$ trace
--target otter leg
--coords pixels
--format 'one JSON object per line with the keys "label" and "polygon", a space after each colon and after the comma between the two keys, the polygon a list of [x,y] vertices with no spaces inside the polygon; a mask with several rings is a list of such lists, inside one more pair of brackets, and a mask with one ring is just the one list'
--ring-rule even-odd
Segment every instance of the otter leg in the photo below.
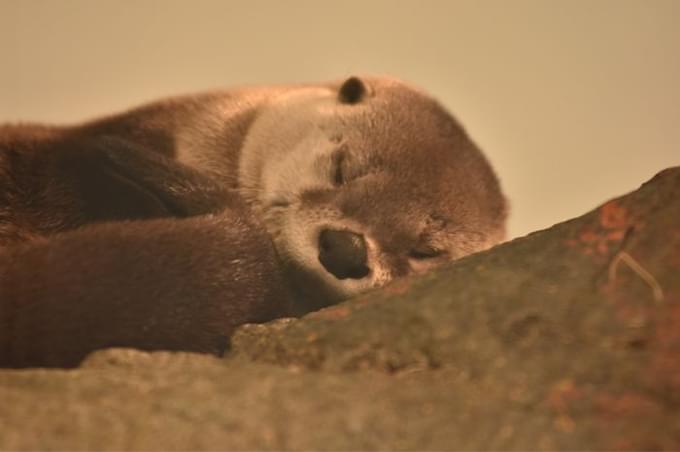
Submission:
{"label": "otter leg", "polygon": [[229,209],[219,215],[209,215],[180,219],[163,219],[97,224],[0,250],[0,367],[54,366],[59,367],[75,366],[91,351],[112,346],[133,347],[148,350],[181,350],[220,354],[227,347],[230,334],[237,325],[250,322],[260,322],[287,315],[289,311],[289,299],[269,237],[250,217],[244,209]]}

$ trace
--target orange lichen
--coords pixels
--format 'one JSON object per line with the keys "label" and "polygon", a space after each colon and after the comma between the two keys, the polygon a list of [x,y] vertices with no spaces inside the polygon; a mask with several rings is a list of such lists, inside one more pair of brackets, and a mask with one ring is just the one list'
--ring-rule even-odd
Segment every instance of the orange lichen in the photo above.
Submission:
{"label": "orange lichen", "polygon": [[610,253],[612,245],[618,245],[625,237],[626,233],[633,223],[631,216],[626,208],[622,207],[618,201],[614,200],[607,203],[600,207],[598,211],[599,214],[597,223],[584,226],[575,239],[566,240],[567,245],[581,247],[583,253],[590,256],[605,256]]}
{"label": "orange lichen", "polygon": [[332,320],[336,320],[346,318],[350,315],[352,311],[348,307],[344,306],[336,306],[338,307],[328,308],[308,315],[309,318],[323,319]]}
{"label": "orange lichen", "polygon": [[599,210],[600,214],[600,224],[605,229],[626,229],[630,223],[628,212],[625,208],[621,207],[617,200],[613,200],[601,206]]}
{"label": "orange lichen", "polygon": [[551,408],[560,413],[567,413],[570,403],[574,401],[579,400],[583,397],[583,392],[581,389],[577,388],[573,381],[568,379],[566,380],[562,380],[556,383],[551,390],[548,396],[548,403]]}
{"label": "orange lichen", "polygon": [[640,394],[630,392],[617,395],[605,394],[598,395],[595,399],[595,406],[601,420],[607,423],[619,422],[626,417],[636,417],[652,415],[658,415],[662,408],[653,400]]}
{"label": "orange lichen", "polygon": [[407,292],[411,287],[411,281],[405,278],[404,278],[393,281],[395,282],[388,285],[384,288],[384,291],[390,294],[397,295],[401,295]]}

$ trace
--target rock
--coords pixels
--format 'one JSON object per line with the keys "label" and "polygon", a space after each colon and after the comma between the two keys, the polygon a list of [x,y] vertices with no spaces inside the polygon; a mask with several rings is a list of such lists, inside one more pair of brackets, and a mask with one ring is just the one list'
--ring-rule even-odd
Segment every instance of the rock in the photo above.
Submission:
{"label": "rock", "polygon": [[0,449],[566,449],[680,449],[680,287],[680,168],[665,170],[631,194],[609,202],[589,214],[461,260],[418,279],[399,281],[384,289],[295,320],[285,319],[268,324],[243,326],[232,339],[232,352],[223,359],[185,353],[108,350],[92,354],[80,369],[69,371],[46,370],[0,371]]}

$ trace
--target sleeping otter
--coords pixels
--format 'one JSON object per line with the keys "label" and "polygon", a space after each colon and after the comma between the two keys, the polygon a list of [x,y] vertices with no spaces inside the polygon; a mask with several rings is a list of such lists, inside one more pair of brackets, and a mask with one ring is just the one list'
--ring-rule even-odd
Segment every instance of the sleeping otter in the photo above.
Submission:
{"label": "sleeping otter", "polygon": [[243,88],[165,100],[110,117],[75,126],[12,125],[0,127],[0,366],[75,366],[91,350],[115,346],[222,353],[235,326],[304,313],[491,246],[504,238],[506,203],[490,165],[459,124],[432,98],[403,82],[383,77],[352,77],[339,82]]}

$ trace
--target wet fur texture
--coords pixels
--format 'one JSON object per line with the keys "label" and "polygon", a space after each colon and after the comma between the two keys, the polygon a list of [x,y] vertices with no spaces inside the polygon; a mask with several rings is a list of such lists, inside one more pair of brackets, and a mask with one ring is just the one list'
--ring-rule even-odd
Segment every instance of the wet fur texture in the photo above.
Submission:
{"label": "wet fur texture", "polygon": [[[222,353],[235,326],[308,312],[406,275],[420,273],[447,261],[490,247],[503,239],[506,208],[497,180],[489,164],[459,124],[435,100],[398,80],[379,77],[354,78],[323,84],[253,87],[165,100],[118,115],[72,127],[32,125],[0,126],[0,366],[74,366],[91,350],[112,346]],[[321,237],[326,231],[359,240],[366,273],[345,278],[320,258]]]}

